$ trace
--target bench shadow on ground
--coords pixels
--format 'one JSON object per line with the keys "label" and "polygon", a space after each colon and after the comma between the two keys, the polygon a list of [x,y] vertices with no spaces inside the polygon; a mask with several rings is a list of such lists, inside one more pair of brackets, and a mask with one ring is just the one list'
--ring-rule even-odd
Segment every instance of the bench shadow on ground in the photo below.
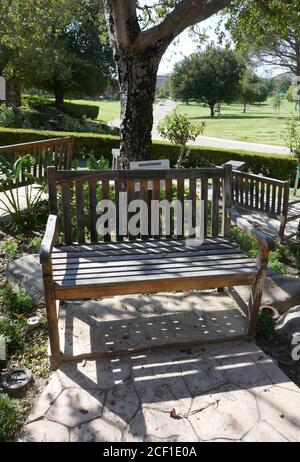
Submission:
{"label": "bench shadow on ground", "polygon": [[[86,390],[97,400],[101,409],[101,418],[107,423],[120,429],[132,438],[143,439],[149,432],[148,424],[145,417],[145,409],[157,411],[162,418],[170,418],[170,412],[174,406],[181,415],[180,420],[213,406],[217,409],[219,402],[226,393],[248,391],[253,398],[254,389],[262,390],[275,384],[288,389],[290,384],[287,378],[269,358],[251,342],[238,340],[228,343],[193,345],[194,340],[203,341],[218,339],[218,330],[222,331],[220,335],[241,336],[245,321],[236,309],[237,319],[228,309],[212,310],[195,310],[192,305],[190,312],[174,313],[166,313],[158,315],[128,317],[120,320],[98,321],[94,306],[86,310],[78,306],[67,316],[65,346],[67,354],[74,354],[74,344],[69,338],[76,339],[76,322],[83,323],[90,336],[90,352],[92,356],[96,351],[106,353],[117,350],[113,356],[94,359],[80,360],[63,363],[58,371],[66,388],[78,388]],[[69,396],[68,413],[78,412],[76,399]],[[282,413],[280,403],[273,404],[274,410]],[[130,352],[130,348],[136,348],[141,345],[143,351]],[[133,303],[134,298],[125,297],[127,304]],[[123,348],[128,350],[126,355],[118,354]],[[292,419],[292,425],[296,425],[296,414]],[[93,423],[86,422],[86,426],[93,428]],[[231,413],[235,413],[233,400]],[[150,351],[155,346],[162,349]],[[177,344],[177,348],[165,348]],[[247,398],[244,404],[247,413]],[[199,409],[194,407],[195,399]],[[265,400],[263,393],[259,399]]]}

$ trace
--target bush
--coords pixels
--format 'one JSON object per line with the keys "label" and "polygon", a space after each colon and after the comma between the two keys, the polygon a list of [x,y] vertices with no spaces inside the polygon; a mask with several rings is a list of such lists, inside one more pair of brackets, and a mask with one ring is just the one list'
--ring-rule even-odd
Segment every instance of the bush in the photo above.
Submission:
{"label": "bush", "polygon": [[42,96],[28,95],[22,95],[21,101],[22,105],[23,106],[35,109],[37,109],[41,110],[45,106],[53,104],[50,100]]}
{"label": "bush", "polygon": [[17,254],[18,248],[18,244],[14,242],[7,241],[3,241],[5,242],[0,243],[0,251],[3,252],[4,252],[6,258],[10,261],[14,260]]}
{"label": "bush", "polygon": [[71,117],[79,119],[83,118],[85,116],[91,119],[97,120],[99,113],[99,106],[92,105],[88,105],[72,103],[65,102],[63,105],[62,109],[64,113],[65,113]]}
{"label": "bush", "polygon": [[32,310],[33,306],[32,299],[24,293],[20,291],[15,291],[10,284],[6,284],[0,291],[0,299],[2,304],[8,311],[20,314],[23,314]]}
{"label": "bush", "polygon": [[14,433],[17,427],[21,424],[22,420],[22,414],[19,409],[17,402],[6,395],[0,395],[0,441],[4,441],[13,436]]}
{"label": "bush", "polygon": [[5,339],[7,346],[7,350],[9,354],[14,353],[18,348],[22,348],[24,344],[24,330],[26,325],[25,321],[15,320],[9,318],[3,315],[0,319],[0,333]]}
{"label": "bush", "polygon": [[[293,183],[295,178],[296,160],[286,155],[280,155],[256,153],[245,151],[229,151],[222,149],[216,149],[198,146],[189,146],[189,155],[184,164],[185,167],[200,167],[220,165],[230,160],[237,160],[246,162],[247,171],[275,178],[281,180],[289,180]],[[82,158],[82,152],[94,151],[94,155],[98,158],[105,157],[111,164],[111,149],[119,147],[119,137],[111,135],[102,135],[91,133],[81,133],[71,132],[67,135],[73,135],[75,139],[74,152],[75,157]],[[37,131],[31,130],[2,128],[0,131],[0,145],[16,144],[57,137],[66,136],[66,132],[52,131]],[[152,160],[157,159],[169,158],[172,166],[175,166],[179,152],[179,148],[167,142],[153,141]]]}

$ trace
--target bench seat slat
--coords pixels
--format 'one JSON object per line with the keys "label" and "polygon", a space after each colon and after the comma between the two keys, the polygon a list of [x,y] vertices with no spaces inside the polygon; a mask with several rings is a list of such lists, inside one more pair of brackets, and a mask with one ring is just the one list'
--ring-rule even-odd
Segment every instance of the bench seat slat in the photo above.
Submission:
{"label": "bench seat slat", "polygon": [[[76,272],[76,268],[71,271],[68,269],[64,271],[59,271],[54,274],[54,281],[59,281],[71,279],[75,280],[88,278],[119,277],[134,275],[146,275],[157,274],[176,273],[180,274],[180,272],[205,272],[224,269],[225,270],[242,268],[241,269],[242,273],[247,268],[252,268],[256,272],[255,263],[250,260],[248,261],[236,261],[238,262],[226,261],[221,263],[217,262],[209,262],[209,264],[199,263],[190,263],[185,265],[181,264],[157,265],[148,266],[147,268],[134,266],[123,268],[112,268],[105,270],[100,265],[96,268],[84,269],[80,267]],[[241,268],[241,264],[244,266]]]}
{"label": "bench seat slat", "polygon": [[[66,251],[68,247],[64,246],[64,254],[54,253],[52,261],[55,286],[58,291],[70,288],[86,287],[88,292],[90,286],[103,286],[120,285],[120,292],[122,284],[149,284],[155,286],[157,281],[161,282],[188,279],[205,279],[220,280],[220,288],[224,281],[236,280],[236,285],[254,280],[258,274],[258,270],[254,261],[241,252],[238,248],[227,239],[207,239],[203,245],[187,246],[185,240],[131,242],[118,244],[116,250],[111,243],[104,244],[88,245],[89,251],[85,250],[86,245],[78,246],[70,246],[70,252]],[[157,244],[152,247],[153,243]]]}
{"label": "bench seat slat", "polygon": [[[208,254],[200,255],[191,255],[184,257],[163,258],[159,259],[155,258],[155,257],[147,259],[143,258],[142,259],[118,260],[110,261],[104,260],[100,261],[103,268],[118,267],[127,266],[125,267],[136,266],[140,266],[157,264],[184,263],[219,261],[225,260],[229,261],[236,260],[240,260],[244,261],[248,257],[243,256],[239,253],[234,254],[228,254],[206,255]],[[78,268],[78,260],[74,263],[70,263],[67,259],[64,263],[56,262],[53,265],[53,272],[63,271],[67,268],[70,270]],[[80,268],[94,268],[99,266],[99,262],[92,259],[90,259],[85,262],[80,262]]]}
{"label": "bench seat slat", "polygon": [[[90,244],[73,244],[69,246],[60,246],[53,249],[53,257],[56,258],[62,253],[72,253],[72,251],[76,252],[101,250],[102,251],[121,249],[148,248],[176,247],[186,247],[190,248],[192,246],[187,246],[187,240],[178,240],[174,239],[170,240],[166,239],[167,240],[153,240],[143,241],[139,240],[123,242],[118,242]],[[193,245],[193,248],[198,247],[204,248],[208,246],[215,248],[224,247],[224,246],[232,248],[237,247],[227,238],[220,238],[216,239],[207,239],[197,246]]]}

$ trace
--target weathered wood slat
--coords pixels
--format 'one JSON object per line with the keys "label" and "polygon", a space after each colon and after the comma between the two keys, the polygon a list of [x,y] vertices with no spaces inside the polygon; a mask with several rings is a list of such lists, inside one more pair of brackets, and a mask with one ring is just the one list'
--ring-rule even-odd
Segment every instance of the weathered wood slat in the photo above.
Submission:
{"label": "weathered wood slat", "polygon": [[[103,254],[98,254],[92,257],[86,256],[81,256],[73,257],[57,260],[55,262],[55,266],[60,265],[64,265],[73,263],[76,264],[91,263],[107,261],[108,256],[111,261],[126,261],[134,259],[137,260],[149,260],[153,259],[153,257],[162,259],[168,257],[168,258],[181,257],[181,256],[192,257],[197,255],[202,256],[221,255],[221,252],[218,250],[194,251],[190,250],[190,251],[173,252],[167,251],[163,251],[159,253],[152,253],[144,254],[136,252],[126,253],[120,253],[116,254],[111,252],[107,256],[107,253]],[[223,250],[222,255],[226,254],[230,255],[235,254],[241,255],[239,249],[234,249],[230,250]]]}
{"label": "weathered wood slat", "polygon": [[64,269],[57,270],[53,269],[53,275],[55,280],[62,279],[65,277],[70,278],[74,278],[74,276],[85,275],[91,275],[91,277],[96,277],[92,275],[116,276],[124,274],[143,273],[143,274],[148,271],[154,271],[159,273],[163,273],[172,269],[176,272],[181,270],[192,271],[195,269],[198,271],[224,268],[226,269],[239,267],[240,268],[256,268],[255,263],[252,259],[238,258],[230,260],[226,259],[218,261],[219,260],[203,261],[191,261],[184,264],[183,262],[163,263],[154,264],[153,262],[149,262],[149,264],[144,266],[143,264],[137,265],[132,260],[128,265],[123,267],[120,265],[105,267],[100,263],[91,267],[83,267],[78,265],[71,268],[68,267]]}
{"label": "weathered wood slat", "polygon": [[191,238],[195,238],[196,234],[196,219],[197,191],[197,183],[196,179],[190,179],[189,182],[189,197],[191,209],[190,213],[189,224],[188,236]]}
{"label": "weathered wood slat", "polygon": [[[164,225],[166,229],[165,234],[166,234],[166,238],[170,238],[173,237],[174,233],[174,213],[173,208],[170,208],[170,217],[166,219],[166,216]],[[173,200],[172,184],[172,180],[168,178],[165,182],[165,198],[168,203],[171,204]],[[168,231],[167,227],[168,228],[170,229]]]}
{"label": "weathered wood slat", "polygon": [[177,199],[178,205],[181,204],[181,211],[180,208],[177,212],[176,232],[176,236],[181,239],[184,235],[184,191],[185,179],[181,178],[177,180]]}
{"label": "weathered wood slat", "polygon": [[[194,271],[192,274],[188,271],[164,273],[165,274],[158,274],[154,273],[152,282],[157,280],[180,279],[188,277],[193,278],[203,278],[207,279],[211,277],[219,277],[221,280],[227,276],[236,276],[236,282],[238,282],[239,278],[245,276],[255,277],[258,273],[257,268],[252,268],[244,268],[242,271],[241,268],[237,268],[207,271]],[[55,284],[64,287],[68,286],[71,287],[81,285],[85,285],[89,286],[93,284],[102,285],[113,285],[120,284],[124,282],[128,282],[132,283],[137,282],[143,282],[146,275],[148,276],[147,280],[151,280],[150,275],[144,274],[140,275],[134,275],[120,276],[114,279],[111,277],[96,278],[91,280],[90,278],[82,279],[55,281]]]}
{"label": "weathered wood slat", "polygon": [[213,179],[213,189],[212,208],[212,212],[211,216],[212,224],[212,236],[214,237],[218,237],[219,233],[219,209],[220,189],[220,183],[219,179]]}
{"label": "weathered wood slat", "polygon": [[91,242],[97,242],[98,240],[98,235],[96,227],[97,221],[97,217],[96,210],[97,204],[96,191],[97,183],[93,181],[89,181],[89,214],[90,230]]}
{"label": "weathered wood slat", "polygon": [[163,247],[171,248],[172,247],[184,247],[187,249],[195,249],[199,248],[203,249],[207,248],[211,249],[228,248],[236,248],[236,247],[229,238],[207,238],[200,244],[191,246],[187,244],[187,240],[171,239],[149,240],[145,242],[140,240],[130,241],[113,241],[108,244],[103,242],[99,242],[96,244],[87,243],[83,245],[76,243],[67,246],[61,245],[53,249],[53,258],[56,258],[60,256],[59,254],[76,252],[80,251],[89,252],[89,251],[93,252],[99,250],[105,251],[110,250],[124,249],[127,250],[132,248],[145,249],[149,248],[154,249],[160,249]]}
{"label": "weathered wood slat", "polygon": [[[75,287],[71,285],[67,285],[60,287],[58,285],[54,286],[55,296],[57,300],[76,300],[90,297],[92,293],[94,298],[98,297],[142,293],[149,293],[153,292],[153,280],[142,279],[138,281],[126,281],[121,284],[109,283],[99,285],[95,282],[89,285],[78,285]],[[250,285],[254,283],[257,275],[241,274],[236,273],[219,276],[214,275],[194,277],[189,276],[178,278],[167,278],[164,280],[155,280],[155,292],[166,291],[184,291],[198,289],[209,289],[221,287],[232,287],[238,282],[239,285]]]}
{"label": "weathered wood slat", "polygon": [[206,179],[202,179],[201,182],[201,198],[203,210],[204,219],[203,228],[204,233],[204,237],[207,238],[208,232],[208,180]]}
{"label": "weathered wood slat", "polygon": [[70,183],[66,183],[62,185],[62,197],[64,213],[63,216],[64,240],[66,244],[68,244],[72,242],[72,233],[71,212],[71,185]]}
{"label": "weathered wood slat", "polygon": [[153,187],[151,204],[150,211],[151,221],[150,226],[151,224],[151,230],[150,235],[155,239],[159,239],[162,234],[161,212],[159,207],[160,195],[160,182],[157,178],[153,182]]}
{"label": "weathered wood slat", "polygon": [[[109,181],[107,180],[103,180],[102,183],[102,199],[105,200],[109,200]],[[105,232],[104,237],[104,242],[110,242],[111,240],[111,234],[107,232]],[[108,226],[108,223],[106,223],[106,226]]]}
{"label": "weathered wood slat", "polygon": [[84,243],[85,241],[85,223],[84,202],[84,198],[83,183],[79,181],[75,183],[76,206],[77,226],[77,238],[79,243]]}
{"label": "weathered wood slat", "polygon": [[246,256],[241,255],[239,252],[235,254],[212,255],[206,256],[208,255],[192,256],[167,258],[158,259],[154,258],[148,259],[136,259],[113,261],[108,261],[81,263],[79,267],[79,263],[70,263],[67,261],[63,264],[53,263],[53,274],[61,274],[61,272],[86,270],[88,271],[99,268],[99,264],[104,271],[108,268],[117,268],[124,267],[128,268],[141,266],[145,267],[170,265],[181,264],[179,265],[190,264],[201,264],[206,265],[215,264],[219,262],[241,262],[249,262]]}

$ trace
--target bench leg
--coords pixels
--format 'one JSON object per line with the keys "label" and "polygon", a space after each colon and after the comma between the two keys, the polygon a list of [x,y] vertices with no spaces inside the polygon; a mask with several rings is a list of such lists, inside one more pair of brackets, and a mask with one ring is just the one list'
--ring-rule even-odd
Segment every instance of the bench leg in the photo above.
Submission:
{"label": "bench leg", "polygon": [[45,298],[47,314],[48,326],[49,339],[50,345],[50,365],[51,369],[57,369],[61,362],[60,342],[59,338],[58,321],[57,307],[57,303],[54,296],[53,284],[51,279],[44,278],[44,282]]}
{"label": "bench leg", "polygon": [[257,259],[257,265],[259,269],[259,273],[257,277],[255,285],[253,285],[251,289],[249,302],[248,307],[249,318],[248,325],[248,334],[250,338],[254,338],[255,336],[256,327],[263,291],[265,281],[266,277],[268,264],[269,250],[260,248]]}

